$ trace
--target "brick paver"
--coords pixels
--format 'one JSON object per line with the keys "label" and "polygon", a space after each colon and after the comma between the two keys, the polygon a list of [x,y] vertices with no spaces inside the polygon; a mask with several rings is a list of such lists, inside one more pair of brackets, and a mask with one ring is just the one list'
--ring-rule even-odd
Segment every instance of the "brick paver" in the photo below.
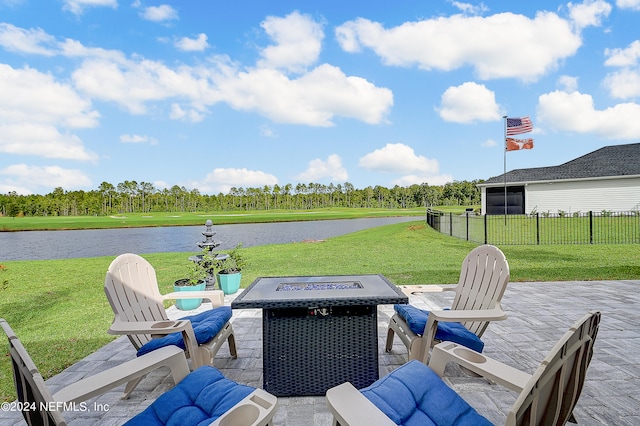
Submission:
{"label": "brick paver", "polygon": [[[600,310],[603,314],[594,354],[583,392],[574,413],[580,425],[640,425],[640,363],[637,355],[640,351],[640,280],[621,281],[509,283],[502,303],[509,316],[505,321],[492,323],[484,335],[485,354],[531,373],[569,326],[589,310]],[[123,387],[89,401],[85,412],[65,412],[70,425],[118,425],[142,410],[173,385],[169,372],[161,369],[146,377],[127,401],[119,399]],[[229,378],[258,388],[262,383],[262,347],[260,310],[236,310],[232,319],[239,353],[238,359],[230,359],[226,345],[219,352],[213,364]],[[473,406],[496,424],[502,424],[516,397],[515,393],[478,377],[469,377],[451,364],[446,369],[446,381]],[[115,365],[134,356],[135,352],[126,337],[121,337],[46,382],[54,391],[75,380]],[[331,418],[323,397],[280,397],[274,425],[299,426],[331,425]],[[406,362],[406,349],[397,338],[390,354],[383,351],[388,321],[393,312],[392,306],[380,306],[379,311],[379,329],[380,375],[384,375]],[[425,309],[450,305],[451,294],[444,292],[411,297],[411,303]],[[24,424],[19,413],[0,411],[0,425]],[[168,312],[173,317],[185,314],[172,309]],[[226,297],[226,304],[231,303],[231,297]]]}

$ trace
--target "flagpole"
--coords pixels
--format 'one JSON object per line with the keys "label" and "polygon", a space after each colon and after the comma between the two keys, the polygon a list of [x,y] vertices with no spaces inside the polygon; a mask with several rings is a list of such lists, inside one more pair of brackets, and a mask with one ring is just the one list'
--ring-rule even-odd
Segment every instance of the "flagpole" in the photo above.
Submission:
{"label": "flagpole", "polygon": [[507,116],[503,116],[504,122],[504,139],[503,137],[504,143],[504,161],[503,159],[504,167],[504,171],[503,175],[504,183],[504,206],[505,224],[506,226],[507,204],[507,188],[506,167],[506,163],[507,141]]}

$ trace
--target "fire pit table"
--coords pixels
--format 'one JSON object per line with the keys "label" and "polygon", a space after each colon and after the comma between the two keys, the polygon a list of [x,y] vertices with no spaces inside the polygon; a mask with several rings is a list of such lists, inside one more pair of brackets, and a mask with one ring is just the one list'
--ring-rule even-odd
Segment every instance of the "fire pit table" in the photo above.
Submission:
{"label": "fire pit table", "polygon": [[327,389],[347,381],[351,382],[356,388],[366,387],[379,378],[377,328],[377,304],[407,304],[408,298],[382,275],[349,275],[345,276],[276,277],[262,277],[257,279],[232,302],[231,308],[259,308],[263,310],[263,388],[276,396],[298,396],[325,395]]}

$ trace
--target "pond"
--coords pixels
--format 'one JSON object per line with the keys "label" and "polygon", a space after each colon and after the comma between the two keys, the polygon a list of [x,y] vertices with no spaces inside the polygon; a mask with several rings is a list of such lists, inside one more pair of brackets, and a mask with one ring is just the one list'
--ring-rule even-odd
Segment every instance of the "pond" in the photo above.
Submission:
{"label": "pond", "polygon": [[[0,262],[14,260],[33,260],[79,258],[105,256],[115,256],[128,252],[140,254],[160,252],[197,252],[201,249],[196,244],[206,239],[202,234],[205,230],[204,222],[202,226],[105,229],[91,230],[41,231],[0,232]],[[238,243],[242,243],[244,247],[325,239],[383,225],[420,220],[422,217],[389,217],[387,218],[373,218],[338,220],[247,224],[213,225],[214,241],[221,243],[217,250],[226,250],[232,248]]]}

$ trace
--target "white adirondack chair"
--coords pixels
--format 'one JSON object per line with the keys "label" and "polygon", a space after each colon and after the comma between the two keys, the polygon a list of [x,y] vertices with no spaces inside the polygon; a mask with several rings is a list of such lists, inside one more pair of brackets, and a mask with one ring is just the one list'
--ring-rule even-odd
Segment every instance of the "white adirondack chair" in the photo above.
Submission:
{"label": "white adirondack chair", "polygon": [[[110,265],[106,275],[104,289],[115,316],[108,333],[118,335],[127,335],[136,350],[152,340],[173,333],[182,332],[187,356],[192,359],[192,369],[205,365],[211,365],[215,355],[224,342],[228,341],[231,357],[238,357],[231,323],[227,321],[213,338],[205,342],[198,342],[190,320],[169,320],[162,301],[169,299],[190,298],[203,298],[211,301],[214,309],[225,304],[223,292],[218,290],[195,292],[174,292],[163,295],[159,292],[155,270],[147,260],[135,254],[128,253],[118,256]],[[131,382],[125,391],[125,396],[133,390],[141,378],[136,382]],[[219,309],[231,309],[227,307]]]}
{"label": "white adirondack chair", "polygon": [[475,410],[441,379],[445,366],[449,362],[455,362],[482,376],[490,379],[520,393],[504,421],[507,426],[563,425],[569,422],[576,423],[573,413],[584,385],[587,370],[593,355],[593,349],[601,318],[601,312],[593,311],[580,318],[559,340],[532,375],[451,342],[443,342],[435,346],[428,367],[416,360],[410,361],[368,387],[358,391],[352,384],[347,382],[328,390],[326,396],[328,406],[334,417],[334,426],[357,426],[409,424],[432,424],[445,426],[457,422],[461,424],[488,425],[492,424]]}
{"label": "white adirondack chair", "polygon": [[[409,352],[409,360],[416,359],[427,364],[430,348],[441,340],[436,337],[441,332],[444,340],[451,340],[468,346],[470,341],[481,348],[483,344],[480,339],[490,321],[503,320],[508,316],[502,311],[500,302],[510,278],[508,262],[500,249],[491,245],[482,245],[472,250],[463,261],[458,285],[450,288],[436,286],[402,286],[403,292],[413,294],[433,291],[434,287],[440,291],[455,291],[455,296],[450,310],[434,310],[430,311],[420,310],[409,305],[395,305],[396,312],[403,312],[404,317],[397,313],[390,319],[385,348],[387,352],[391,351],[395,333],[402,340]],[[452,328],[445,331],[442,322],[450,323],[446,326]],[[416,323],[424,324],[423,330]],[[455,323],[461,323],[463,327]]]}
{"label": "white adirondack chair", "polygon": [[[28,409],[21,410],[27,425],[67,425],[62,410],[74,403],[81,403],[161,367],[169,367],[171,371],[176,387],[163,394],[158,404],[163,404],[164,414],[169,406],[176,409],[169,419],[174,425],[177,420],[181,425],[196,426],[190,420],[196,420],[199,424],[202,419],[196,416],[183,415],[188,410],[193,409],[213,414],[223,398],[229,398],[226,402],[234,405],[218,416],[210,419],[212,425],[262,426],[271,425],[277,403],[276,397],[261,389],[257,389],[235,383],[223,378],[220,372],[211,367],[205,367],[190,373],[188,363],[184,351],[173,345],[161,348],[96,374],[81,379],[52,394],[35,364],[21,342],[6,321],[0,318],[0,326],[8,338],[15,388],[19,403]],[[148,414],[154,413],[154,403],[131,420],[136,424],[150,425],[152,421],[159,423],[157,417]],[[185,390],[176,388],[190,387],[193,392],[193,386],[200,386],[203,390],[191,393],[204,396],[193,401],[185,397]],[[219,382],[224,392],[213,392]]]}

